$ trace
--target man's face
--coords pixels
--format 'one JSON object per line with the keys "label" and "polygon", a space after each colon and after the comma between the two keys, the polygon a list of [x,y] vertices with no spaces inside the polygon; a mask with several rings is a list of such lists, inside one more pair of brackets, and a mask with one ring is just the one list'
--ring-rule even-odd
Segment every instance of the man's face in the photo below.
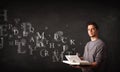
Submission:
{"label": "man's face", "polygon": [[88,25],[88,35],[91,37],[95,37],[97,34],[97,30],[94,25]]}

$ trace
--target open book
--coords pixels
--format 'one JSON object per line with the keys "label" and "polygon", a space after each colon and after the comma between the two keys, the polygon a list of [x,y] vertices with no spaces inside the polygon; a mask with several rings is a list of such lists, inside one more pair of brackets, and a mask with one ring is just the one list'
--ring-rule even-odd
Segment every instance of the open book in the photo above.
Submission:
{"label": "open book", "polygon": [[91,63],[87,61],[83,60],[82,60],[77,56],[79,55],[65,55],[65,56],[67,60],[63,60],[63,64],[64,63],[72,65],[90,65]]}

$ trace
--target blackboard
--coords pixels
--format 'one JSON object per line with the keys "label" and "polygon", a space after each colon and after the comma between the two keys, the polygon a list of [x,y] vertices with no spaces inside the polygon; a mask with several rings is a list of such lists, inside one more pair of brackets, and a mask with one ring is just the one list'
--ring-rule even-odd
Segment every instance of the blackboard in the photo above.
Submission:
{"label": "blackboard", "polygon": [[90,40],[87,34],[87,32],[86,23],[90,21],[94,21],[99,24],[98,25],[100,28],[100,38],[104,40],[109,49],[108,50],[108,60],[109,64],[108,64],[107,68],[111,68],[108,71],[108,72],[117,70],[118,60],[119,62],[119,57],[117,56],[118,52],[118,42],[119,44],[118,38],[119,40],[118,23],[119,25],[118,19],[120,15],[119,10],[116,6],[112,6],[104,4],[98,3],[88,3],[84,2],[80,3],[64,2],[52,3],[40,2],[42,3],[32,2],[21,2],[17,1],[19,2],[5,2],[1,5],[4,7],[0,9],[0,58],[0,63],[2,66],[2,71],[64,71],[68,72],[72,71],[76,72],[82,70],[76,69],[62,63],[62,59],[63,61],[65,59],[64,55],[69,54],[77,54],[82,57],[84,51],[84,47],[86,43]]}

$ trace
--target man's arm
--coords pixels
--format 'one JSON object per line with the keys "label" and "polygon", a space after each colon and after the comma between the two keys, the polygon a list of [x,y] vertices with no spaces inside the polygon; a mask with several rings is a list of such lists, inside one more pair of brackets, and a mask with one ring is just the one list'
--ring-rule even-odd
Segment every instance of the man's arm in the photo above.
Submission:
{"label": "man's arm", "polygon": [[97,67],[97,63],[95,62],[93,62],[89,65],[87,65],[83,66],[85,65],[81,66],[83,65],[72,66],[72,67],[77,68],[93,68]]}
{"label": "man's arm", "polygon": [[93,68],[97,67],[97,63],[96,62],[92,62],[90,66],[92,68]]}

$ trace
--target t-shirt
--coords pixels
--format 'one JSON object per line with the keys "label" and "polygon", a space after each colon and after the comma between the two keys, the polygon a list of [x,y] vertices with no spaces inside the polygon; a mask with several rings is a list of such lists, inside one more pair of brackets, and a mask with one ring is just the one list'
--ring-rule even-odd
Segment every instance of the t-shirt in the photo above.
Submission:
{"label": "t-shirt", "polygon": [[[94,41],[90,41],[86,44],[83,56],[84,60],[86,60],[92,63],[93,62],[97,62],[98,65],[102,63],[103,59],[104,49],[105,44],[104,43],[101,39],[98,39]],[[95,72],[96,69],[86,68],[82,69],[83,72]]]}

